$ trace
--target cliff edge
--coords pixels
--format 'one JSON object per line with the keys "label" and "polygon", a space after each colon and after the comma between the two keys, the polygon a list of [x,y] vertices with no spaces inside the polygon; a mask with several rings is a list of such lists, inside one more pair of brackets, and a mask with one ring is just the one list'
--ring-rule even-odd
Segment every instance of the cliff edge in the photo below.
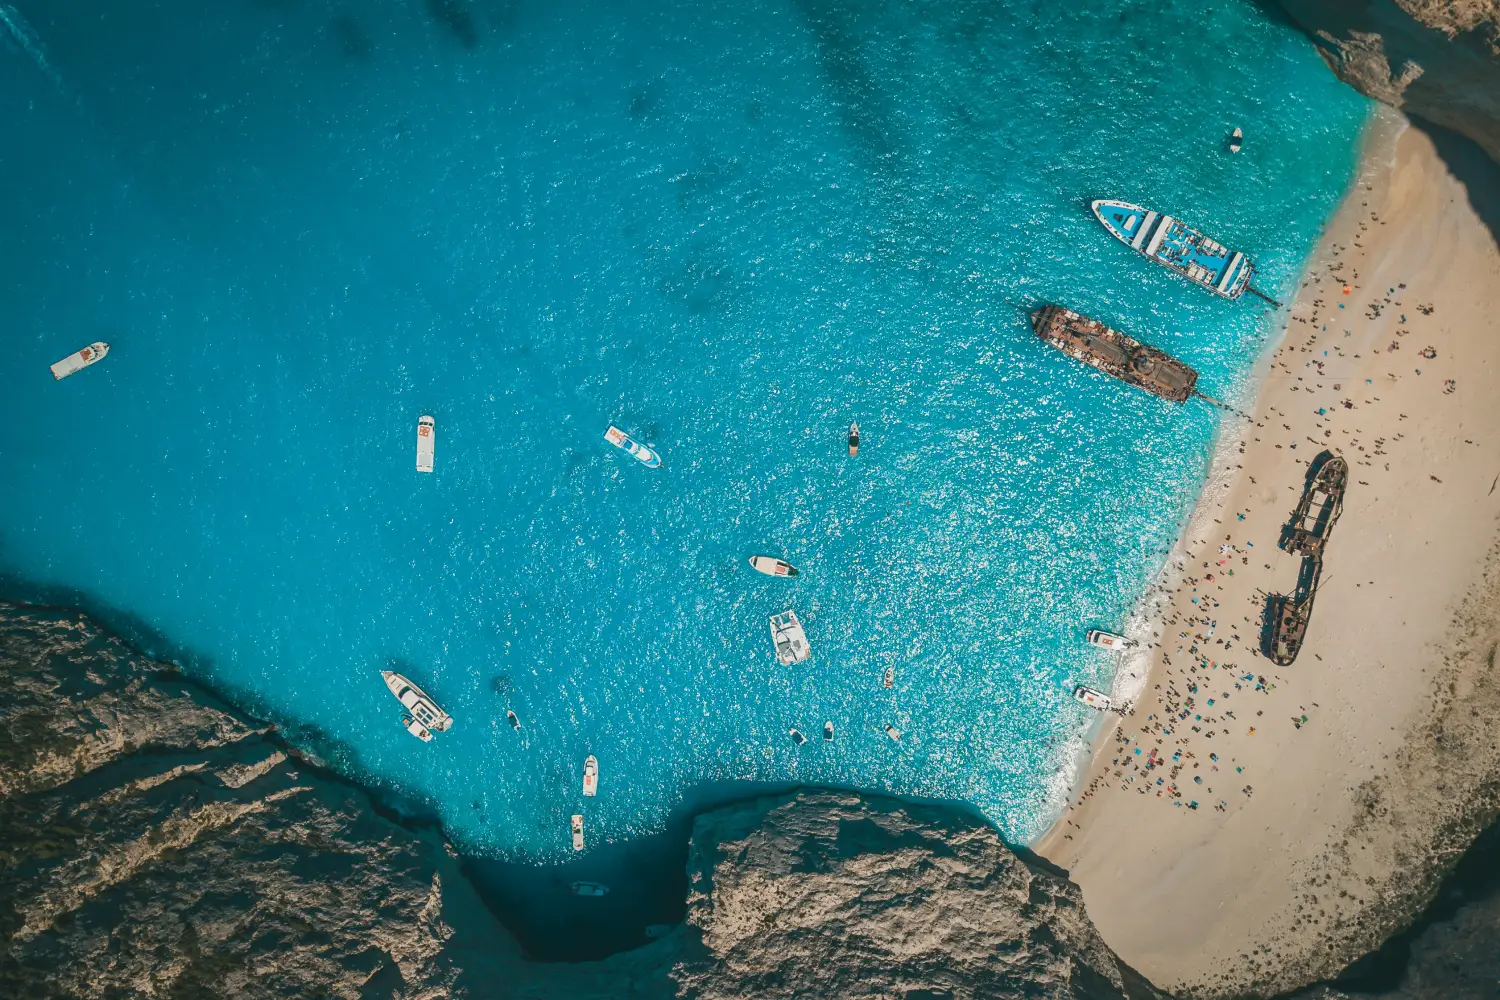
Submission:
{"label": "cliff edge", "polygon": [[517,998],[588,1000],[757,997],[936,1000],[1020,997],[1077,1000],[1145,1000],[1161,996],[1118,962],[1085,915],[1079,889],[1060,874],[1019,859],[983,822],[959,812],[880,797],[812,790],[732,804],[699,815],[691,838],[689,922],[649,946],[591,963],[529,963],[513,937],[481,903],[441,834],[389,819],[362,789],[301,760],[267,724],[248,718],[168,668],[143,658],[78,612],[0,605],[0,996],[20,998],[338,998],[398,1000]]}
{"label": "cliff edge", "polygon": [[1335,74],[1364,94],[1471,138],[1500,163],[1500,0],[1280,0],[1283,7],[1312,37]]}

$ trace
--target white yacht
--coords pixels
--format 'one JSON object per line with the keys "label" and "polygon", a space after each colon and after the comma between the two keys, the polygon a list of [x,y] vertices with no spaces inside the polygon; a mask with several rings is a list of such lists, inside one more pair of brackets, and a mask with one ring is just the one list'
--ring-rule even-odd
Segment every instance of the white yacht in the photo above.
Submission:
{"label": "white yacht", "polygon": [[1086,639],[1090,645],[1114,652],[1127,650],[1136,646],[1136,641],[1124,636],[1097,629],[1093,629],[1087,632]]}
{"label": "white yacht", "polygon": [[102,342],[96,342],[51,365],[50,369],[55,379],[60,380],[83,369],[102,359],[109,352],[109,344]]}
{"label": "white yacht", "polygon": [[1082,704],[1102,712],[1109,712],[1113,706],[1112,700],[1108,695],[1080,684],[1074,690],[1073,697]]}
{"label": "white yacht", "polygon": [[597,795],[598,781],[598,761],[594,755],[588,755],[584,763],[583,786],[583,795],[587,797],[593,797]]}
{"label": "white yacht", "polygon": [[434,467],[435,441],[435,422],[433,417],[429,415],[424,415],[419,418],[417,434],[416,470],[420,472],[431,473]]}
{"label": "white yacht", "polygon": [[583,830],[583,816],[580,814],[575,814],[571,816],[572,848],[576,851],[583,851],[585,844]]}
{"label": "white yacht", "polygon": [[799,576],[799,571],[788,563],[770,556],[758,555],[749,558],[750,565],[759,572],[769,576],[790,578]]}
{"label": "white yacht", "polygon": [[[443,732],[452,727],[453,719],[435,703],[433,699],[403,675],[391,670],[382,670],[382,676],[389,690],[407,710],[413,721],[433,732]],[[420,734],[408,727],[409,731],[421,738]]]}
{"label": "white yacht", "polygon": [[660,455],[649,447],[635,441],[618,428],[611,424],[607,429],[604,436],[609,443],[634,457],[649,468],[658,468],[662,465]]}
{"label": "white yacht", "polygon": [[788,610],[781,614],[770,617],[770,628],[778,662],[782,665],[789,665],[807,660],[812,654],[804,631],[794,611]]}
{"label": "white yacht", "polygon": [[892,725],[886,724],[884,730],[887,736],[894,741],[899,741],[901,738],[901,733]]}

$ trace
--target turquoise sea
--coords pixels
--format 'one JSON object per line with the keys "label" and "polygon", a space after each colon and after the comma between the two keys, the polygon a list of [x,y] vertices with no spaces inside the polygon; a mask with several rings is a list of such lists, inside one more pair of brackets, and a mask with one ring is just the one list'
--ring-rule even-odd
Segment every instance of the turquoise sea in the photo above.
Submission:
{"label": "turquoise sea", "polygon": [[[591,848],[652,834],[700,789],[747,781],[829,783],[971,802],[1016,842],[1040,834],[1062,801],[1069,761],[1091,718],[1068,697],[1075,682],[1108,687],[1114,664],[1082,642],[1086,626],[1120,627],[1163,559],[1204,478],[1221,414],[1199,400],[1178,408],[1097,375],[1035,340],[1025,314],[1048,299],[1072,305],[1185,358],[1214,397],[1240,399],[1278,318],[1263,302],[1222,302],[1128,252],[1091,218],[1088,199],[1122,197],[1172,212],[1258,260],[1261,288],[1284,297],[1351,176],[1367,104],[1334,79],[1304,38],[1253,3],[762,0],[548,4],[522,0],[5,0],[0,9],[0,562],[6,597],[76,601],[267,717],[346,772],[435,811],[468,853],[524,862],[570,859],[568,815],[583,812]],[[429,746],[407,736],[378,672],[392,663],[428,689],[458,721]],[[789,607],[803,618],[815,657],[788,669],[775,664],[766,619]],[[601,440],[611,421],[660,449],[665,466],[649,471]],[[57,383],[47,365],[96,339],[112,345],[104,362]],[[424,412],[437,420],[436,473],[414,472],[415,423]],[[793,583],[753,574],[747,556],[784,556],[804,571]],[[601,763],[600,796],[580,797],[582,760]],[[854,418],[865,430],[861,455],[848,459],[843,435]],[[1224,138],[1238,124],[1247,140],[1235,157]]]}

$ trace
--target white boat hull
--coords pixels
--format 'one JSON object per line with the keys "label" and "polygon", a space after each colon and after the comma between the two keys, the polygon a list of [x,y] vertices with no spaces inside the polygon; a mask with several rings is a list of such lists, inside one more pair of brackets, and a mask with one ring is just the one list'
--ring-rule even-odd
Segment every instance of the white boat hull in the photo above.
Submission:
{"label": "white boat hull", "polygon": [[579,814],[574,814],[571,818],[572,847],[574,851],[583,851],[585,846],[583,831],[583,817]]}
{"label": "white boat hull", "polygon": [[55,379],[60,380],[83,369],[101,360],[109,352],[109,344],[102,342],[96,342],[51,365],[50,369]]}
{"label": "white boat hull", "polygon": [[1087,640],[1090,645],[1114,652],[1128,650],[1136,645],[1135,641],[1126,637],[1096,629],[1088,632]]}
{"label": "white boat hull", "polygon": [[811,651],[805,633],[794,611],[790,610],[770,618],[770,627],[777,660],[783,665],[790,665],[810,659]]}
{"label": "white boat hull", "polygon": [[1112,700],[1109,696],[1090,688],[1080,685],[1073,691],[1073,697],[1082,704],[1101,712],[1109,712],[1113,706]]}
{"label": "white boat hull", "polygon": [[658,468],[662,465],[660,455],[648,446],[635,441],[614,425],[610,425],[606,431],[604,437],[610,444],[632,456],[649,468]]}
{"label": "white boat hull", "polygon": [[435,456],[435,422],[432,416],[424,415],[419,418],[417,434],[416,468],[418,472],[427,473],[433,472]]}
{"label": "white boat hull", "polygon": [[586,758],[584,770],[582,794],[587,797],[593,797],[597,794],[598,782],[598,763],[596,757],[591,755]]}
{"label": "white boat hull", "polygon": [[383,670],[382,676],[390,692],[407,710],[416,721],[434,732],[443,732],[451,728],[453,721],[452,717],[438,706],[433,699],[408,679],[395,671]]}
{"label": "white boat hull", "polygon": [[799,571],[788,563],[773,557],[757,555],[750,557],[749,561],[752,568],[765,575],[784,578],[791,578],[799,575]]}

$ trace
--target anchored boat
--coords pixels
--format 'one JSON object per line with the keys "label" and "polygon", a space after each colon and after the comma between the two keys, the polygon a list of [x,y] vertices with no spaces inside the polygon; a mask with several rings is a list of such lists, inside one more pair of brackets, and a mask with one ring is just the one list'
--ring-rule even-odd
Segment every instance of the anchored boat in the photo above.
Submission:
{"label": "anchored boat", "polygon": [[769,617],[770,627],[777,659],[781,665],[789,665],[807,660],[812,654],[804,631],[794,611],[789,610],[780,614]]}
{"label": "anchored boat", "polygon": [[402,723],[410,734],[418,738],[424,742],[431,742],[433,739],[433,733],[424,725],[409,714],[402,717]]}
{"label": "anchored boat", "polygon": [[601,883],[586,881],[577,881],[570,884],[570,891],[575,895],[586,897],[602,897],[610,891],[608,886]]}
{"label": "anchored boat", "polygon": [[419,416],[417,435],[416,470],[423,473],[432,473],[434,466],[435,440],[435,422],[433,417],[429,415]]}
{"label": "anchored boat", "polygon": [[799,571],[788,563],[770,556],[757,555],[750,557],[749,561],[751,566],[757,571],[770,576],[791,578],[799,575]]}
{"label": "anchored boat", "polygon": [[1235,127],[1229,139],[1229,148],[1232,153],[1238,153],[1241,149],[1243,141],[1243,133],[1241,127]]}
{"label": "anchored boat", "polygon": [[60,380],[83,369],[101,360],[109,352],[109,344],[102,342],[96,342],[51,365],[50,369],[55,379]]}
{"label": "anchored boat", "polygon": [[1074,699],[1087,706],[1102,712],[1108,712],[1113,706],[1112,700],[1108,695],[1083,685],[1078,685],[1073,692]]}
{"label": "anchored boat", "polygon": [[580,851],[584,850],[583,817],[581,814],[573,814],[570,821],[571,825],[572,844],[573,850]]}
{"label": "anchored boat", "polygon": [[1086,639],[1089,644],[1112,652],[1125,650],[1138,645],[1135,641],[1124,636],[1097,629],[1087,631]]}
{"label": "anchored boat", "polygon": [[1125,334],[1067,308],[1049,304],[1031,313],[1031,319],[1037,336],[1066,354],[1120,380],[1177,403],[1185,402],[1195,391],[1197,373],[1190,367],[1159,350],[1144,345]]}
{"label": "anchored boat", "polygon": [[832,742],[835,732],[834,725],[831,721],[826,721],[824,725],[823,734],[823,740]]}
{"label": "anchored boat", "polygon": [[519,732],[521,728],[521,724],[519,718],[513,710],[506,710],[507,719],[513,729]]}
{"label": "anchored boat", "polygon": [[794,743],[799,746],[804,745],[807,741],[805,735],[795,728],[789,729],[789,735]]}
{"label": "anchored boat", "polygon": [[635,441],[614,425],[610,425],[604,435],[605,439],[611,444],[634,457],[649,468],[659,468],[661,464],[660,456],[652,449]]}
{"label": "anchored boat", "polygon": [[848,438],[848,453],[850,457],[857,457],[860,445],[860,429],[857,422],[852,422],[849,429]]}
{"label": "anchored boat", "polygon": [[1274,304],[1279,305],[1250,286],[1255,270],[1251,261],[1241,252],[1232,251],[1170,215],[1163,215],[1128,202],[1109,200],[1094,200],[1091,207],[1099,221],[1121,242],[1196,284],[1228,299],[1238,299],[1248,290]]}
{"label": "anchored boat", "polygon": [[583,787],[583,796],[592,797],[597,794],[598,782],[598,761],[594,755],[588,755],[584,764]]}
{"label": "anchored boat", "polygon": [[887,736],[894,741],[899,741],[901,738],[901,733],[893,726],[888,724],[884,726],[884,730]]}
{"label": "anchored boat", "polygon": [[[382,670],[382,676],[389,690],[406,709],[414,721],[434,732],[443,732],[452,727],[453,718],[438,706],[433,699],[407,678],[395,671]],[[413,735],[417,735],[421,738],[419,733],[413,731]]]}

